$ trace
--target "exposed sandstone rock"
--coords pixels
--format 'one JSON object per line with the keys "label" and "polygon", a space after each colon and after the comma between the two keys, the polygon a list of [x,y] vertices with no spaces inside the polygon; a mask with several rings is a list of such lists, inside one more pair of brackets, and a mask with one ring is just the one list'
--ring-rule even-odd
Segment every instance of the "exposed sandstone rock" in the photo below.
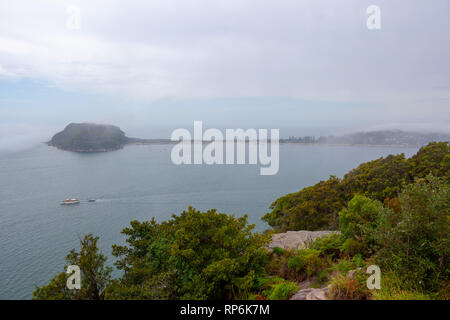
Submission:
{"label": "exposed sandstone rock", "polygon": [[326,286],[328,287],[320,288],[309,288],[301,289],[293,295],[290,299],[291,300],[328,300],[330,286]]}
{"label": "exposed sandstone rock", "polygon": [[339,233],[338,231],[288,231],[285,233],[279,233],[273,235],[271,244],[269,244],[269,248],[279,247],[285,249],[300,249],[305,247],[308,243],[312,242],[318,238],[325,236],[330,234]]}

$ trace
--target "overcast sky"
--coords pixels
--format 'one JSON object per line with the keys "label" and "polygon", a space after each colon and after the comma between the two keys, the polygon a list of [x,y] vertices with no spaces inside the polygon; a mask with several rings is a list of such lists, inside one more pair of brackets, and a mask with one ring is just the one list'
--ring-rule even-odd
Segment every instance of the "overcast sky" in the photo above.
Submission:
{"label": "overcast sky", "polygon": [[[383,128],[406,128],[448,131],[450,126],[450,0],[421,1],[405,0],[309,0],[153,0],[141,1],[85,0],[0,0],[0,148],[14,136],[26,141],[31,137],[40,139],[71,122],[87,121],[117,124],[131,135],[167,138],[172,130],[179,127],[192,127],[193,120],[203,120],[206,127],[245,127],[281,128],[281,136],[342,133]],[[370,30],[366,27],[367,7],[373,3],[381,8],[381,30]],[[74,30],[66,26],[69,17],[68,6],[80,7],[81,29]]]}

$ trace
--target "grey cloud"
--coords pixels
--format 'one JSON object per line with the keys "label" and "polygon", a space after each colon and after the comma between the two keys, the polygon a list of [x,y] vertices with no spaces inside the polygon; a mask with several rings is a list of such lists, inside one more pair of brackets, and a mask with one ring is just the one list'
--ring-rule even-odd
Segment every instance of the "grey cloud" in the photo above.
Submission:
{"label": "grey cloud", "polygon": [[[445,0],[423,1],[310,0],[252,1],[221,0],[203,1],[197,0],[113,1],[17,1],[0,4],[0,79],[23,78],[35,78],[44,79],[63,89],[76,90],[139,101],[150,110],[161,97],[182,100],[220,99],[225,97],[285,97],[302,100],[336,102],[334,108],[339,112],[342,102],[376,105],[372,108],[360,108],[361,118],[374,116],[396,122],[402,120],[415,122],[425,117],[424,121],[449,121],[450,77],[450,37],[449,2]],[[70,3],[81,7],[82,30],[70,31],[65,28],[66,8]],[[381,7],[382,28],[378,32],[366,29],[366,7],[374,3]],[[324,114],[317,112],[316,119]]]}

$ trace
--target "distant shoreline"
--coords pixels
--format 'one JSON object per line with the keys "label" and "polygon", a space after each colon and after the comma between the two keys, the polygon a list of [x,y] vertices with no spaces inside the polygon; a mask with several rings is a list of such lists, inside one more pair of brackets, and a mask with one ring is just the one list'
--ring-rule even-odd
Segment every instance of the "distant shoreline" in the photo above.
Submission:
{"label": "distant shoreline", "polygon": [[[184,140],[158,139],[146,139],[131,137],[127,137],[123,131],[119,127],[112,125],[104,125],[88,123],[71,123],[65,127],[63,131],[56,133],[47,144],[66,151],[87,153],[100,152],[107,152],[119,150],[128,145],[145,145],[162,144],[171,145],[185,142]],[[396,131],[373,131],[371,132],[362,132],[341,136],[316,137],[312,136],[297,137],[293,136],[279,139],[276,143],[283,144],[294,144],[306,146],[316,145],[325,146],[344,146],[367,147],[390,147],[419,148],[424,146],[433,141],[441,141],[445,142],[450,140],[450,134],[440,133],[420,133]],[[213,141],[224,143],[271,143],[270,139],[266,140],[261,140],[256,136],[245,133],[241,133],[234,136],[221,137],[220,140],[203,140],[203,134],[199,136],[200,140],[189,140],[190,143],[201,143],[209,144]]]}
{"label": "distant shoreline", "polygon": [[[115,151],[123,149],[128,146],[139,145],[171,145],[176,144],[181,142],[181,140],[177,141],[173,141],[168,139],[146,139],[146,141],[137,142],[137,141],[128,143],[116,148],[94,149],[81,149],[63,148],[52,144],[48,142],[44,142],[46,145],[57,148],[58,150],[74,152],[83,153],[99,153]],[[419,148],[423,145],[411,145],[393,144],[389,145],[383,144],[342,144],[320,143],[306,143],[287,141],[279,141],[279,143],[284,145],[289,144],[293,145],[310,146],[315,146],[338,147],[338,146],[345,147],[382,147],[387,148],[391,147],[400,148]],[[245,141],[239,140],[233,142],[240,143],[248,143],[251,141]],[[204,140],[200,142],[207,144],[213,142]],[[231,140],[222,140],[222,142],[231,142]],[[259,141],[255,140],[253,142],[257,143]],[[271,144],[271,141],[267,141],[267,143]],[[198,143],[201,141],[193,141]]]}
{"label": "distant shoreline", "polygon": [[[415,144],[417,145],[411,144],[362,144],[340,143],[342,144],[336,143],[307,143],[288,141],[284,141],[280,140],[278,144],[294,144],[308,146],[314,146],[318,145],[323,146],[347,146],[370,147],[403,147],[407,148],[414,147],[421,147],[424,145]],[[168,139],[149,139],[148,142],[136,142],[126,144],[128,145],[137,145],[158,144],[176,144],[182,141],[182,140],[173,141]],[[241,140],[235,140],[235,142],[241,143],[243,142],[247,143],[251,142],[258,143],[258,140],[245,141]],[[192,141],[197,143],[201,142],[202,143],[210,143],[215,140],[203,140],[201,141]],[[221,142],[233,142],[233,140],[221,140]],[[271,143],[271,141],[267,139],[267,143]]]}

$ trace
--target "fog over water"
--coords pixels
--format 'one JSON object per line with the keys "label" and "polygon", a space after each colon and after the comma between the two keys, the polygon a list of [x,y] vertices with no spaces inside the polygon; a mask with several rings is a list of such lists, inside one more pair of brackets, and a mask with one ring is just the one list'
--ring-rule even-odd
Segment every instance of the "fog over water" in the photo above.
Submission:
{"label": "fog over water", "polygon": [[[132,0],[125,5],[120,1],[88,1],[19,0],[0,3],[0,149],[12,149],[45,139],[71,122],[93,122],[120,125],[129,135],[147,138],[167,138],[175,128],[192,126],[193,120],[202,120],[207,127],[228,128],[279,128],[282,136],[340,134],[384,128],[409,130],[448,131],[450,126],[450,37],[445,36],[450,30],[450,2],[443,0],[429,2],[417,0],[376,1],[381,11],[381,30],[370,30],[366,27],[368,0],[252,1],[221,1],[179,0],[169,1],[159,0],[147,2]],[[80,8],[80,29],[71,29],[67,27],[69,5]]]}

